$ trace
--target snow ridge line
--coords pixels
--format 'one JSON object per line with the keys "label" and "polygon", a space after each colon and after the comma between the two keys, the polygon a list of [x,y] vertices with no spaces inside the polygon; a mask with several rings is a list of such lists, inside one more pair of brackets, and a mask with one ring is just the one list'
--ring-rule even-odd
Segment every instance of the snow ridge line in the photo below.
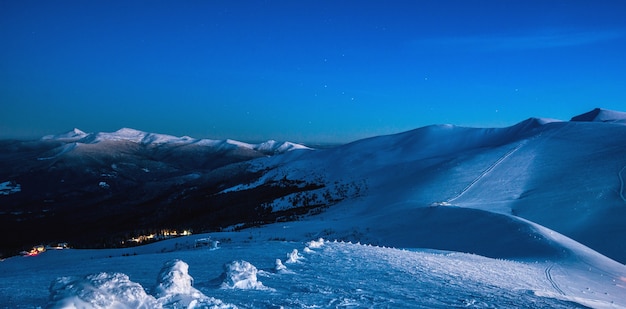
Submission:
{"label": "snow ridge line", "polygon": [[552,276],[551,272],[554,266],[555,265],[551,265],[544,270],[546,278],[554,289],[559,293],[562,295],[566,295],[564,292],[558,285],[554,280]]}
{"label": "snow ridge line", "polygon": [[625,186],[624,180],[622,174],[623,172],[626,168],[626,166],[625,166],[618,172],[618,176],[620,181],[620,187],[619,194],[622,200],[626,203],[626,198],[624,195],[624,184]]}
{"label": "snow ridge line", "polygon": [[475,185],[479,181],[483,178],[500,164],[523,146],[529,141],[525,140],[518,144],[518,145],[507,152],[490,165],[473,180],[462,190],[455,196],[445,202],[450,203],[459,198]]}

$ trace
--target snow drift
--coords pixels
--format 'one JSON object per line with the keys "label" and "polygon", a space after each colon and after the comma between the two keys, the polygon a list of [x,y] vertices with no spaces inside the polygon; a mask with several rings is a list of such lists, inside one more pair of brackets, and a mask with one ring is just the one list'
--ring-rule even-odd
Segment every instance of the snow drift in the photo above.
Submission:
{"label": "snow drift", "polygon": [[49,308],[74,308],[89,309],[112,308],[139,308],[143,309],[166,308],[237,308],[212,297],[208,297],[198,290],[192,287],[193,279],[188,273],[188,266],[185,262],[176,259],[166,262],[163,266],[158,276],[157,283],[154,289],[154,296],[148,295],[140,284],[131,281],[128,275],[120,273],[102,273],[80,277],[62,277],[55,280],[50,287],[50,297]]}
{"label": "snow drift", "polygon": [[137,283],[131,281],[127,275],[119,273],[100,273],[81,278],[73,277],[62,277],[53,282],[50,288],[51,294],[51,300],[49,304],[49,308],[83,308],[87,309],[108,308],[158,308],[159,305],[154,297],[147,295],[142,286]]}

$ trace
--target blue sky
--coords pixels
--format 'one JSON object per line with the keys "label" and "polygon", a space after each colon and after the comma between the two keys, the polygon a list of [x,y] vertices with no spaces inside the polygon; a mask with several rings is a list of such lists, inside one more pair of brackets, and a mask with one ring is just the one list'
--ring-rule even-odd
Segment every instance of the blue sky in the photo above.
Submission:
{"label": "blue sky", "polygon": [[431,124],[448,123],[467,126],[494,127],[507,126],[532,116],[566,119],[597,107],[626,111],[626,1],[273,1],[0,1],[0,138],[31,138],[67,131],[76,127],[88,132],[113,131],[123,127],[182,136],[250,141],[273,139],[310,143],[346,142],[369,136],[399,132]]}

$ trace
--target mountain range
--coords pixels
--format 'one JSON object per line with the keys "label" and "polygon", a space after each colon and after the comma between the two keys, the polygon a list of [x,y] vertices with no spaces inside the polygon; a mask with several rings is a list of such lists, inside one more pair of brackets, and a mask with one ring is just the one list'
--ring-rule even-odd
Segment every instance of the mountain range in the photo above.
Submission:
{"label": "mountain range", "polygon": [[[68,243],[75,248],[114,248],[128,246],[128,240],[163,231],[193,231],[195,235],[139,247],[51,254],[39,260],[6,259],[0,265],[9,280],[23,288],[33,282],[52,280],[60,271],[77,273],[66,265],[82,265],[84,270],[97,271],[103,267],[131,274],[145,285],[146,269],[162,263],[165,257],[188,260],[203,273],[215,271],[213,266],[198,262],[208,255],[225,261],[241,254],[257,257],[256,262],[266,264],[270,256],[295,244],[318,238],[369,244],[365,246],[324,242],[307,243],[304,257],[296,250],[288,255],[288,268],[277,259],[274,274],[258,270],[271,283],[295,288],[271,289],[256,281],[257,268],[238,260],[224,264],[226,271],[218,280],[223,288],[215,290],[212,281],[200,284],[200,290],[186,288],[184,298],[179,292],[163,292],[163,285],[181,284],[191,287],[188,281],[169,282],[167,271],[187,272],[187,263],[167,261],[159,275],[155,296],[115,291],[105,295],[122,303],[143,302],[148,307],[178,308],[183,303],[232,308],[202,294],[210,292],[249,308],[279,303],[283,306],[308,307],[300,300],[324,301],[332,307],[347,305],[378,306],[393,300],[399,304],[429,307],[510,305],[516,307],[573,307],[622,308],[626,277],[626,191],[626,113],[596,109],[564,121],[535,117],[505,128],[472,128],[438,124],[396,134],[373,137],[326,149],[313,149],[302,145],[271,141],[259,144],[176,137],[125,129],[110,133],[84,133],[78,129],[32,141],[0,141],[0,226],[2,254],[8,257],[37,244]],[[103,274],[84,277],[58,277],[50,287],[50,308],[99,302],[84,291],[106,292],[100,283],[114,288],[131,286],[127,275]],[[14,305],[45,300],[40,284],[27,293],[16,289],[0,290],[0,299]],[[225,245],[220,254],[197,250],[194,246],[213,237]],[[415,297],[416,291],[407,288],[404,275],[422,282],[418,287],[430,297]],[[228,288],[269,290],[270,294],[232,295]],[[367,277],[368,273],[380,272],[381,266],[398,275]],[[290,268],[300,272],[305,283],[292,281]],[[460,288],[454,282],[457,275],[470,280]],[[317,273],[320,268],[338,275],[336,279]],[[335,292],[309,293],[319,285]],[[442,283],[453,296],[438,295]],[[370,290],[379,280],[388,290]],[[355,281],[373,283],[355,290]],[[124,263],[111,268],[107,258]],[[23,274],[38,268],[37,278]],[[393,250],[386,247],[407,248],[412,252]],[[360,299],[348,301],[353,294],[362,294]],[[48,269],[48,262],[60,268]]]}
{"label": "mountain range", "polygon": [[[237,194],[217,194],[223,187],[246,182],[256,174],[247,172],[244,162],[297,150],[310,150],[307,146],[286,142],[281,143],[271,140],[257,145],[231,140],[213,140],[155,134],[126,128],[110,133],[85,133],[77,129],[62,134],[46,136],[34,141],[0,140],[0,170],[2,207],[0,211],[0,231],[16,235],[1,240],[2,254],[9,255],[38,243],[69,241],[80,247],[112,246],[135,234],[168,228],[206,230],[214,230],[227,223],[232,224],[258,217],[250,197]],[[226,202],[236,205],[223,207]]]}
{"label": "mountain range", "polygon": [[[334,219],[339,222],[342,216],[359,216],[359,224],[330,226],[334,237],[397,246],[416,246],[476,253],[489,256],[526,254],[522,252],[513,253],[492,244],[477,246],[484,232],[474,227],[481,222],[496,228],[500,221],[531,222],[566,235],[620,262],[626,262],[626,229],[621,222],[626,216],[624,182],[626,163],[626,113],[597,109],[565,121],[531,118],[507,128],[469,128],[450,125],[435,125],[393,135],[373,137],[329,149],[317,150],[293,143],[269,141],[261,144],[251,144],[230,140],[208,140],[148,133],[126,128],[110,133],[84,133],[78,129],[32,141],[0,141],[0,179],[3,183],[0,214],[0,232],[17,235],[2,240],[3,254],[9,255],[38,243],[69,242],[79,247],[111,247],[136,234],[162,229],[192,229],[196,231],[216,231],[236,224],[240,227],[301,219],[303,215],[329,211],[343,213]],[[405,218],[404,222],[392,221],[411,230],[410,237],[389,239],[385,231],[398,228],[379,224],[390,218]],[[457,232],[449,240],[432,243],[428,234],[438,230],[447,233],[451,224]],[[468,216],[475,219],[455,224],[455,218]],[[459,234],[467,241],[456,241]]]}

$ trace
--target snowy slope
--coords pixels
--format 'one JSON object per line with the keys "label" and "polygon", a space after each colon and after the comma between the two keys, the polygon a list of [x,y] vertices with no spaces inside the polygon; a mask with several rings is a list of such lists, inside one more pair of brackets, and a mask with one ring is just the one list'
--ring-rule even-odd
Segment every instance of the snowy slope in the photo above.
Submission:
{"label": "snowy slope", "polygon": [[625,308],[626,301],[622,296],[626,291],[626,268],[574,243],[570,249],[575,252],[568,257],[535,261],[492,259],[468,254],[418,249],[405,250],[331,241],[289,242],[267,240],[269,230],[262,229],[235,233],[215,233],[210,236],[223,241],[219,249],[193,248],[194,239],[208,235],[190,236],[142,247],[113,250],[76,250],[50,251],[35,257],[16,257],[0,262],[3,274],[0,278],[0,308],[31,308],[47,305],[51,308],[65,308],[74,303],[88,308],[111,308],[114,304],[147,308],[178,308],[182,306],[192,308],[288,308],[384,307],[443,308],[455,307],[580,308],[584,305],[596,308]]}
{"label": "snowy slope", "polygon": [[[296,221],[279,222],[255,228],[174,239],[141,247],[112,250],[74,250],[50,251],[35,257],[13,257],[0,262],[0,308],[49,306],[57,309],[75,303],[92,309],[117,305],[173,308],[186,307],[292,308],[397,307],[428,308],[472,307],[537,308],[626,308],[626,253],[623,220],[626,216],[624,184],[626,127],[619,123],[626,118],[619,112],[600,111],[600,117],[573,117],[578,120],[566,122],[533,118],[507,128],[466,128],[447,125],[430,126],[398,134],[367,139],[326,150],[293,152],[250,160],[246,165],[257,178],[225,188],[218,194],[256,192],[271,184],[322,184],[312,190],[300,191],[260,205],[273,212],[314,203],[328,206],[314,209],[315,215],[291,217]],[[220,249],[195,248],[195,239],[210,237],[220,242]],[[318,238],[356,242],[306,242]],[[269,143],[267,149],[273,149],[278,143]]]}
{"label": "snowy slope", "polygon": [[[375,230],[383,218],[393,212],[406,218],[408,224],[429,211],[421,208],[439,205],[453,205],[459,208],[472,208],[492,213],[521,217],[567,235],[621,262],[626,262],[626,232],[621,222],[626,216],[624,185],[623,177],[626,164],[626,127],[620,124],[590,121],[584,122],[565,122],[532,118],[511,127],[488,129],[459,127],[447,125],[432,126],[394,135],[376,137],[359,141],[337,148],[292,156],[282,156],[257,160],[257,169],[276,166],[248,188],[281,178],[306,179],[313,183],[321,181],[329,185],[315,193],[320,196],[335,192],[337,187],[358,188],[360,193],[347,195],[358,199],[357,206],[343,207],[358,216],[373,217],[361,229]],[[284,202],[278,199],[273,206],[284,207]]]}
{"label": "snowy slope", "polygon": [[571,119],[571,121],[588,122],[608,122],[613,123],[626,124],[626,112],[615,111],[597,108],[589,112],[576,116]]}
{"label": "snowy slope", "polygon": [[49,135],[42,137],[42,140],[50,140],[71,141],[76,141],[84,138],[89,135],[79,129],[75,128],[74,129],[68,132],[60,134],[54,135]]}

